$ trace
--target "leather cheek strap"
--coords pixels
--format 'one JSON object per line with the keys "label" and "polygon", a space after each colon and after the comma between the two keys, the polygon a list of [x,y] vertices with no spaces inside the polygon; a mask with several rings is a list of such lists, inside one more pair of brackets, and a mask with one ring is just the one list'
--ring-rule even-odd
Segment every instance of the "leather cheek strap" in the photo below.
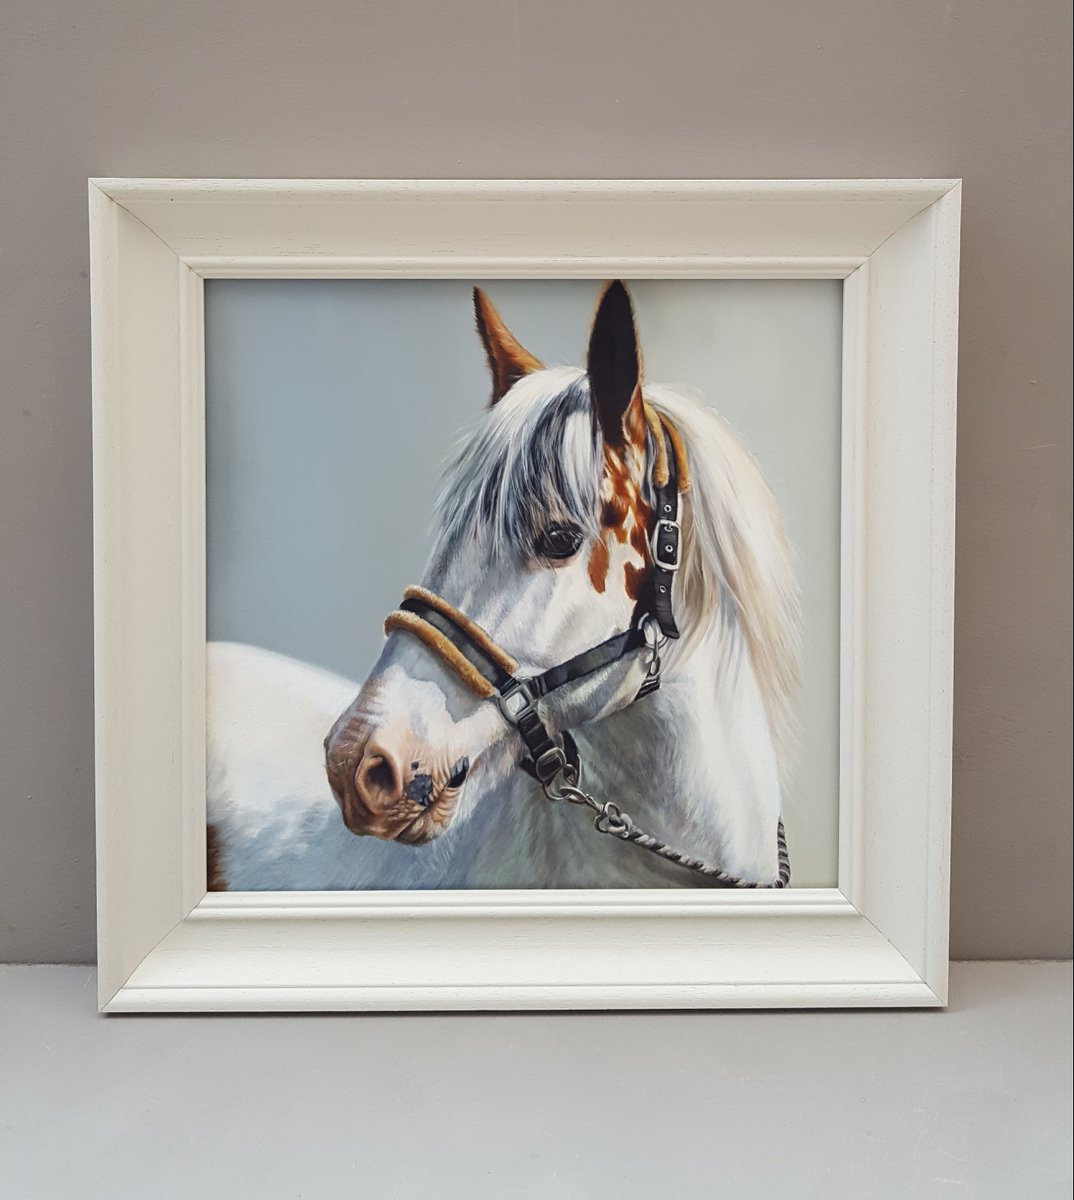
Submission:
{"label": "leather cheek strap", "polygon": [[685,488],[681,445],[673,434],[671,425],[654,414],[649,422],[657,450],[652,477],[654,508],[654,522],[650,534],[650,548],[652,561],[649,588],[639,601],[639,612],[648,611],[656,620],[664,637],[674,639],[680,636],[674,616],[672,601],[674,577],[680,566],[682,550],[682,531],[679,519],[680,512],[679,495]]}

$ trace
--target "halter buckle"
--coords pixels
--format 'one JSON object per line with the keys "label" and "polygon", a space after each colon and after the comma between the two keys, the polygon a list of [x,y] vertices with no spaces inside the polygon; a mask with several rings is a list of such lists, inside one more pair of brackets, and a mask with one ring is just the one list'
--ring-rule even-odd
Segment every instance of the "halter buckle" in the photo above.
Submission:
{"label": "halter buckle", "polygon": [[661,517],[656,523],[650,541],[650,548],[654,565],[666,571],[675,572],[680,569],[681,526],[679,521]]}
{"label": "halter buckle", "polygon": [[494,698],[505,720],[511,725],[516,726],[521,718],[527,713],[535,709],[537,697],[532,694],[524,681],[512,680],[504,689],[495,694]]}

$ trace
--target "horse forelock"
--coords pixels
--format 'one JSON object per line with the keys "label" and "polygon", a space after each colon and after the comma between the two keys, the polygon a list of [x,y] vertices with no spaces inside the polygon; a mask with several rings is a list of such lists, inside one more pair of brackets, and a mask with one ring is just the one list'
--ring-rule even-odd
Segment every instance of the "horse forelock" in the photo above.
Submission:
{"label": "horse forelock", "polygon": [[599,434],[584,371],[562,368],[539,371],[520,380],[500,403],[485,413],[481,423],[457,450],[446,470],[437,507],[438,527],[434,557],[465,541],[479,544],[490,557],[530,558],[535,537],[551,520],[577,525],[588,538],[598,533],[602,458]]}

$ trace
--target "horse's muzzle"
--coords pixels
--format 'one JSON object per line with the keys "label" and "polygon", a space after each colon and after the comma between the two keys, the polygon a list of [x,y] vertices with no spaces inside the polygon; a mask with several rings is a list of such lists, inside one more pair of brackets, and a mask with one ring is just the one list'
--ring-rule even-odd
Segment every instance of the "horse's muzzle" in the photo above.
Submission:
{"label": "horse's muzzle", "polygon": [[329,735],[325,745],[327,775],[345,824],[353,834],[418,845],[439,836],[449,824],[456,807],[457,797],[469,771],[469,759],[460,757],[448,770],[439,770],[427,765],[434,757],[412,737],[388,739],[375,734],[360,746],[347,728]]}

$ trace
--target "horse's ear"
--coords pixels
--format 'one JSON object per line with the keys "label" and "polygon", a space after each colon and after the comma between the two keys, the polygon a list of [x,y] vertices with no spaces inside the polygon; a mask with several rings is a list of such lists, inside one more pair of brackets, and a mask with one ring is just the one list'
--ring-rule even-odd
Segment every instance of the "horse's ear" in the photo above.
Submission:
{"label": "horse's ear", "polygon": [[525,349],[512,335],[486,295],[479,287],[472,290],[477,329],[485,349],[493,384],[490,405],[495,405],[514,384],[525,375],[543,369],[543,364]]}
{"label": "horse's ear", "polygon": [[627,431],[641,422],[641,364],[631,299],[621,280],[608,285],[601,297],[594,320],[588,349],[587,366],[591,394],[605,442],[614,447],[621,447],[627,435]]}

